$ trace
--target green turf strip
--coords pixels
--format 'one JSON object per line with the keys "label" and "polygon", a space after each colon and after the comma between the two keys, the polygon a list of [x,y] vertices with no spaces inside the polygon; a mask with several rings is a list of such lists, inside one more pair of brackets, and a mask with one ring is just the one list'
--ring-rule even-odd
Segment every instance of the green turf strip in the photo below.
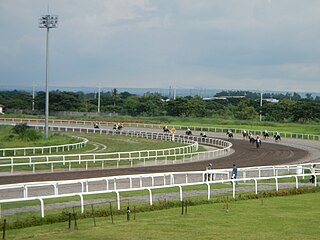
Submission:
{"label": "green turf strip", "polygon": [[228,212],[223,203],[208,204],[192,206],[188,206],[188,213],[185,215],[181,215],[181,208],[175,208],[158,211],[146,212],[140,212],[136,214],[136,221],[133,220],[133,213],[131,213],[131,220],[128,222],[125,215],[114,216],[114,224],[111,223],[110,217],[96,218],[97,226],[94,228],[92,219],[84,219],[78,220],[78,230],[74,230],[74,223],[72,223],[71,229],[68,229],[68,222],[62,223],[7,231],[7,239],[110,239],[234,239],[300,239],[318,239],[319,233],[319,218],[320,206],[318,203],[320,199],[320,193],[307,194],[263,199],[263,204],[260,199],[252,200],[230,202],[228,206]]}

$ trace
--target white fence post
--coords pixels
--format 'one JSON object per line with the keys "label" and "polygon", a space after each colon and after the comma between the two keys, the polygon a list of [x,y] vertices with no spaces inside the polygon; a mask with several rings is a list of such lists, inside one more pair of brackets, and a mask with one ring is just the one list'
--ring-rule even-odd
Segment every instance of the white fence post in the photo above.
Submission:
{"label": "white fence post", "polygon": [[149,196],[150,206],[154,205],[153,204],[152,192],[153,191],[149,188],[146,189],[149,191]]}

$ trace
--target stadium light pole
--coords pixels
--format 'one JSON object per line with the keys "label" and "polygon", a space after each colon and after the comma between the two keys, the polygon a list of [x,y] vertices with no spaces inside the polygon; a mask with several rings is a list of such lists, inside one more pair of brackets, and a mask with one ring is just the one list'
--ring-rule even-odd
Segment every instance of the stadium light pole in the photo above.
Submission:
{"label": "stadium light pole", "polygon": [[52,28],[56,28],[57,26],[58,20],[58,16],[56,15],[52,15],[48,14],[46,15],[42,15],[39,20],[39,28],[45,28],[47,29],[46,40],[46,61],[45,80],[45,89],[46,93],[45,102],[45,129],[44,133],[45,139],[48,139],[48,129],[49,107],[49,100],[48,81],[48,65],[49,53],[48,49],[49,43],[49,29]]}
{"label": "stadium light pole", "polygon": [[34,112],[35,102],[35,85],[33,81],[32,92],[32,112]]}
{"label": "stadium light pole", "polygon": [[100,108],[101,100],[100,87],[98,89],[98,113],[100,113]]}
{"label": "stadium light pole", "polygon": [[261,111],[262,106],[263,94],[263,92],[261,92],[260,95],[260,121],[262,121],[262,109]]}

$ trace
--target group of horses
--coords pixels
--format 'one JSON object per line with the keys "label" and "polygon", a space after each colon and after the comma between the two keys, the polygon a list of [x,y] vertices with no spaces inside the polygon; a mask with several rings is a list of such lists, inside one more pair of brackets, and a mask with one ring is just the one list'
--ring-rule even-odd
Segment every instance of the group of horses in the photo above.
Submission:
{"label": "group of horses", "polygon": [[[115,123],[113,126],[113,130],[121,130],[123,127],[124,126],[120,123]],[[93,128],[100,128],[99,125],[99,123],[95,122],[93,122]]]}
{"label": "group of horses", "polygon": [[[171,133],[175,134],[176,133],[176,129],[174,128],[171,129],[171,130],[166,126],[163,127],[163,132],[166,133]],[[192,129],[188,128],[185,133],[186,135],[191,136],[193,135],[191,130]],[[201,132],[200,135],[202,137],[207,137],[207,136],[205,132]]]}
{"label": "group of horses", "polygon": [[[243,139],[249,139],[249,142],[253,138],[254,140],[254,137],[252,133],[248,133],[248,132],[244,130],[242,133]],[[274,135],[275,142],[276,141],[281,141],[281,137],[279,133],[280,132],[276,132]],[[264,138],[264,140],[270,139],[269,138],[269,133],[267,131],[263,131],[262,134]]]}
{"label": "group of horses", "polygon": [[[249,131],[244,130],[242,133],[243,139],[248,139],[251,144],[255,144],[256,146],[256,148],[260,148],[261,144],[261,139],[258,134],[255,138],[253,134],[248,132]],[[274,138],[276,142],[279,141],[281,141],[281,137],[278,131],[274,134]],[[265,140],[269,139],[269,135],[270,136],[267,130],[266,130],[262,132],[264,139]],[[227,130],[227,135],[229,139],[233,139],[234,135],[232,131],[231,130]],[[169,133],[172,131],[166,126],[163,127],[163,132],[165,133]],[[188,128],[185,133],[185,134],[189,136],[192,135],[192,131]],[[200,135],[202,137],[207,137],[207,135],[203,132],[201,132]]]}
{"label": "group of horses", "polygon": [[163,132],[166,133],[176,134],[176,129],[174,127],[170,129],[166,126],[163,127]]}
{"label": "group of horses", "polygon": [[[257,135],[255,139],[253,135],[254,134],[247,132],[245,129],[242,133],[243,139],[248,139],[251,144],[252,144],[256,143],[256,147],[259,148],[261,145],[261,140],[259,136]],[[166,126],[163,127],[163,132],[166,133],[171,133],[175,134],[177,129],[173,128],[171,130]],[[114,130],[121,130],[123,127],[124,126],[120,123],[115,123],[113,127]],[[276,142],[279,141],[281,141],[281,137],[278,131],[274,134],[274,138]],[[265,140],[269,139],[269,134],[267,130],[266,130],[262,132],[262,134]],[[231,130],[227,130],[227,135],[229,139],[233,139],[234,136],[232,131]],[[192,131],[188,128],[185,133],[185,134],[189,136],[192,135]],[[95,122],[93,122],[93,127],[95,128],[99,128],[99,124]],[[201,132],[200,135],[202,137],[207,137],[207,135],[203,132]]]}
{"label": "group of horses", "polygon": [[122,130],[123,126],[121,123],[115,123],[113,127],[113,130]]}
{"label": "group of horses", "polygon": [[[253,134],[248,132],[245,129],[242,133],[243,139],[248,139],[251,144],[255,144],[258,149],[260,147],[262,142],[260,137],[258,134],[255,138]],[[279,141],[281,141],[281,137],[278,131],[274,134],[274,138],[276,142]],[[262,132],[262,134],[265,140],[269,139],[269,134],[267,130],[266,130]],[[229,139],[232,139],[233,137],[233,132],[231,130],[227,130],[227,135]]]}
{"label": "group of horses", "polygon": [[[251,144],[256,144],[256,146],[258,149],[261,145],[261,139],[258,134],[255,139],[254,135],[252,133],[248,133],[248,132],[244,130],[242,133],[243,139],[248,139]],[[278,131],[274,134],[274,138],[276,142],[279,141],[281,141],[281,137]],[[264,139],[265,140],[269,139],[269,134],[266,130],[262,132]]]}

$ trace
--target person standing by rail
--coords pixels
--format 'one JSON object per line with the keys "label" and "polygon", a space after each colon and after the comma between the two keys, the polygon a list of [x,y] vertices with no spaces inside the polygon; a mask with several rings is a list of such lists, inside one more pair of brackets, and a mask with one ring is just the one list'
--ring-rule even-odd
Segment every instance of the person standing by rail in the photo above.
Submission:
{"label": "person standing by rail", "polygon": [[212,170],[214,169],[212,163],[209,163],[207,167],[206,168],[206,172],[204,176],[204,181],[210,181],[211,177],[212,174],[207,171]]}
{"label": "person standing by rail", "polygon": [[308,180],[312,183],[316,182],[315,181],[315,176],[316,168],[316,164],[313,164],[310,169],[310,171],[312,175],[310,180]]}
{"label": "person standing by rail", "polygon": [[[237,174],[238,170],[236,166],[236,164],[233,164],[232,174],[231,179],[237,179]],[[237,180],[236,183],[237,185]]]}

